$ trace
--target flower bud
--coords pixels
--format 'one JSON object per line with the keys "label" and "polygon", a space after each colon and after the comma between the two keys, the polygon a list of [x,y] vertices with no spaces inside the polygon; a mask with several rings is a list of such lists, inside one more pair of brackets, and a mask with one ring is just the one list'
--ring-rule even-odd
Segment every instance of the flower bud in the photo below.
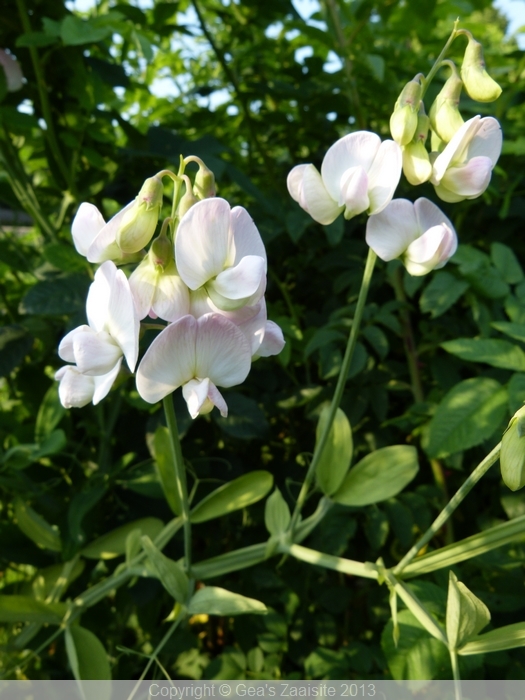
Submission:
{"label": "flower bud", "polygon": [[195,178],[193,191],[196,197],[200,200],[216,196],[216,189],[215,178],[213,172],[207,168],[204,164],[200,165]]}
{"label": "flower bud", "polygon": [[500,459],[501,471],[503,480],[507,487],[513,491],[520,489],[525,485],[525,406],[516,412],[510,421],[507,429],[502,437]]}
{"label": "flower bud", "polygon": [[167,234],[161,232],[161,233],[158,237],[154,239],[150,248],[149,253],[150,260],[158,271],[163,271],[174,258],[173,245],[166,235]]}
{"label": "flower bud", "polygon": [[19,63],[13,56],[2,49],[0,49],[0,66],[2,66],[5,76],[7,92],[13,92],[22,88],[23,84],[23,74]]}
{"label": "flower bud", "polygon": [[200,200],[194,195],[194,194],[191,188],[191,184],[189,179],[186,175],[182,176],[184,180],[186,185],[186,189],[185,193],[181,199],[178,206],[177,213],[179,220],[181,220],[188,210],[195,204]]}
{"label": "flower bud", "polygon": [[154,234],[157,225],[163,197],[163,185],[161,180],[155,176],[146,180],[134,202],[123,218],[116,236],[116,242],[122,251],[129,254],[138,252],[148,244]]}
{"label": "flower bud", "polygon": [[465,53],[461,69],[461,77],[465,86],[466,91],[471,98],[480,102],[491,102],[497,99],[500,95],[502,90],[498,83],[491,78],[485,68],[482,45],[477,41],[470,37]]}
{"label": "flower bud", "polygon": [[422,184],[430,179],[432,172],[432,166],[430,162],[429,155],[424,145],[421,141],[413,141],[403,148],[403,172],[409,183],[416,186]]}
{"label": "flower bud", "polygon": [[390,130],[393,138],[399,145],[403,146],[409,143],[413,137],[417,127],[417,116],[421,101],[422,85],[416,80],[412,80],[407,83],[399,96],[390,119]]}
{"label": "flower bud", "polygon": [[432,128],[445,143],[449,142],[464,123],[458,108],[463,83],[455,69],[452,74],[448,79],[432,105],[429,114]]}

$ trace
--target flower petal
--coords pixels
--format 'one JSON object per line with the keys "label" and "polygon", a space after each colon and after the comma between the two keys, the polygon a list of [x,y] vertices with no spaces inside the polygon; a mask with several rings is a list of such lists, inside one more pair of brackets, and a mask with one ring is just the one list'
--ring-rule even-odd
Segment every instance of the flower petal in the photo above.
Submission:
{"label": "flower petal", "polygon": [[74,339],[77,334],[86,333],[93,333],[93,329],[86,325],[82,325],[69,332],[62,340],[59,345],[58,352],[60,358],[67,362],[76,363],[74,351]]}
{"label": "flower petal", "polygon": [[130,276],[129,280],[129,284],[133,297],[138,319],[141,320],[147,316],[152,308],[156,287],[158,274],[147,256],[137,267]]}
{"label": "flower petal", "polygon": [[198,330],[196,336],[196,350],[195,377],[202,378],[208,377],[216,386],[230,387],[242,383],[246,378],[249,372],[251,364],[251,354],[249,344],[241,330],[225,317],[217,314],[209,314],[198,319]]}
{"label": "flower petal", "polygon": [[349,169],[360,165],[365,172],[369,171],[375,158],[381,143],[380,137],[374,133],[366,131],[359,131],[347,135],[340,139],[329,148],[322,163],[321,170],[322,179],[329,194],[336,202],[340,201],[341,179],[344,173]]}
{"label": "flower petal", "polygon": [[234,266],[238,264],[245,256],[260,256],[265,262],[265,273],[266,271],[266,254],[265,247],[259,232],[254,222],[248,212],[242,207],[238,206],[231,209],[231,225],[230,223],[233,244],[231,253],[232,257],[231,261],[227,261],[229,265]]}
{"label": "flower petal", "polygon": [[389,203],[382,212],[369,217],[366,229],[366,242],[382,260],[389,261],[402,255],[412,241],[416,239],[420,233],[413,204],[409,201],[404,199],[395,199]]}
{"label": "flower petal", "polygon": [[88,293],[86,304],[86,313],[89,325],[94,331],[99,332],[106,329],[106,325],[111,292],[117,272],[117,269],[114,263],[110,261],[106,261],[100,267],[95,274],[94,281],[90,286]]}
{"label": "flower petal", "polygon": [[112,370],[122,355],[122,351],[116,343],[112,342],[110,336],[104,332],[96,333],[92,331],[91,333],[79,333],[74,336],[73,341],[73,349],[76,363],[80,372],[89,376],[101,376],[106,374]]}
{"label": "flower petal", "polygon": [[185,383],[198,376],[202,378],[208,375],[197,375],[195,370],[196,344],[196,338],[198,323],[196,319],[188,315],[169,325],[154,339],[139,365],[136,376],[137,389],[141,397],[149,403],[155,403]]}
{"label": "flower petal", "polygon": [[193,379],[183,385],[182,390],[183,396],[187,404],[190,415],[193,419],[197,418],[201,409],[208,399],[208,393],[210,381],[207,377],[204,379]]}
{"label": "flower petal", "polygon": [[455,251],[457,246],[457,238],[455,232],[444,225],[438,225],[429,229],[420,237],[408,246],[404,261],[408,272],[414,276],[418,276],[426,274],[437,267],[443,267],[444,265]]}
{"label": "flower petal", "polygon": [[116,235],[123,218],[127,212],[133,205],[134,202],[133,200],[121,210],[106,223],[92,242],[87,252],[87,258],[89,262],[96,263],[101,263],[110,260],[119,260],[124,257],[122,252],[116,242]]}
{"label": "flower petal", "polygon": [[156,316],[167,321],[172,322],[188,314],[190,305],[189,296],[189,290],[182,280],[178,273],[174,262],[172,261],[163,272],[159,273],[154,295],[154,299],[152,307]]}
{"label": "flower petal", "polygon": [[101,400],[107,396],[120,370],[122,362],[122,358],[120,358],[113,369],[105,375],[93,377],[95,386],[95,389],[93,397],[93,404],[97,405]]}
{"label": "flower petal", "polygon": [[222,395],[219,391],[217,387],[212,383],[214,382],[209,382],[208,393],[208,398],[219,410],[222,417],[226,418],[228,415],[228,408],[226,403]]}
{"label": "flower petal", "polygon": [[94,378],[86,376],[80,373],[76,367],[70,366],[66,366],[59,369],[55,374],[55,379],[60,382],[59,387],[59,397],[62,405],[67,409],[76,407],[80,408],[86,405],[92,400],[95,388],[94,383]]}
{"label": "flower petal", "polygon": [[230,219],[230,206],[226,200],[219,198],[209,198],[201,201],[192,206],[182,218],[177,233],[175,243],[175,252],[176,264],[179,274],[187,286],[192,290],[196,290],[218,274],[223,270],[231,246]]}
{"label": "flower petal", "polygon": [[342,176],[341,181],[340,204],[345,204],[345,209],[344,216],[347,220],[367,210],[370,203],[368,193],[368,187],[369,183],[367,174],[361,166],[357,166],[347,170]]}
{"label": "flower petal", "polygon": [[445,214],[441,210],[440,208],[431,201],[423,197],[417,200],[414,204],[414,208],[420,231],[424,232],[433,227],[445,224],[450,230],[455,232],[454,226]]}
{"label": "flower petal", "polygon": [[449,166],[460,164],[465,160],[469,144],[479,128],[480,116],[477,115],[464,123],[444,149],[435,159],[433,163],[433,173],[430,181],[435,185],[439,185]]}
{"label": "flower petal", "polygon": [[304,210],[316,221],[324,225],[328,225],[334,221],[343,210],[343,206],[338,205],[337,201],[332,198],[328,192],[318,171],[313,165],[307,165],[303,171],[302,190],[302,194],[300,203]]}
{"label": "flower petal", "polygon": [[305,168],[314,167],[310,164],[302,164],[294,167],[287,176],[287,185],[290,196],[304,208],[305,208],[302,202],[302,185]]}
{"label": "flower petal", "polygon": [[138,356],[139,323],[129,283],[122,270],[117,270],[111,290],[106,327],[108,332],[121,348],[130,370],[134,371]]}
{"label": "flower petal", "polygon": [[229,268],[220,273],[208,286],[213,288],[216,292],[225,298],[235,300],[246,299],[252,296],[259,288],[262,280],[265,276],[266,264],[264,259],[255,255],[247,255],[234,267]]}
{"label": "flower petal", "polygon": [[387,140],[381,143],[376,156],[368,173],[369,185],[370,211],[371,215],[381,212],[387,205],[391,201],[401,176],[402,166],[402,151],[399,145],[393,141]]}
{"label": "flower petal", "polygon": [[470,159],[479,156],[484,156],[490,159],[494,168],[501,153],[502,145],[502,130],[498,121],[491,117],[485,117],[480,120],[478,129],[468,146],[467,157]]}
{"label": "flower petal", "polygon": [[89,203],[84,202],[80,206],[73,220],[71,229],[74,244],[76,249],[81,255],[86,256],[89,248],[100,231],[105,225],[105,221],[97,207]]}
{"label": "flower petal", "polygon": [[447,171],[442,179],[440,184],[448,190],[457,194],[464,198],[475,198],[481,195],[487,188],[491,178],[492,168],[492,162],[488,157],[478,156],[469,160],[467,164],[457,167],[450,167]]}
{"label": "flower petal", "polygon": [[272,321],[267,321],[265,325],[264,336],[262,342],[255,355],[255,357],[266,357],[276,355],[280,353],[284,347],[285,342],[282,330],[277,324]]}

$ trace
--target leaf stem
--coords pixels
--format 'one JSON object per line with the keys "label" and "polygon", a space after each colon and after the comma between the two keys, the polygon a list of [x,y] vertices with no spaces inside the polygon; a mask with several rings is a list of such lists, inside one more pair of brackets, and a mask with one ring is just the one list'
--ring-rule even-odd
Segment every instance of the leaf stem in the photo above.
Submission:
{"label": "leaf stem", "polygon": [[419,539],[393,570],[394,575],[399,575],[403,570],[416,556],[421,549],[426,545],[445,523],[459,505],[488,470],[499,458],[501,447],[501,441],[484,459],[474,470],[458,490],[421,538]]}
{"label": "leaf stem", "polygon": [[369,249],[355,313],[350,332],[344,357],[331,404],[329,413],[324,430],[315,448],[314,453],[298,497],[288,530],[293,533],[311,486],[319,460],[325,447],[336,413],[342,398],[355,348],[375,263],[377,258],[376,253]]}
{"label": "leaf stem", "polygon": [[186,473],[182,453],[173,401],[173,396],[170,394],[163,399],[163,405],[170,437],[172,456],[175,467],[175,476],[179,498],[182,508],[182,512],[181,516],[183,524],[184,534],[184,546],[185,554],[184,558],[186,571],[190,575],[191,563],[191,547],[192,543],[190,513],[189,503],[187,489]]}

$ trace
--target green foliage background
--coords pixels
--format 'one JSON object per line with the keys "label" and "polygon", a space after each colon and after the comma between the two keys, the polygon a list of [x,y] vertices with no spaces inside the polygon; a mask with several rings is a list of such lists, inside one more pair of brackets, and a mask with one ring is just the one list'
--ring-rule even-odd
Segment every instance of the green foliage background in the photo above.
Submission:
{"label": "green foliage background", "polygon": [[[395,564],[436,516],[446,492],[453,494],[471,470],[498,441],[510,417],[525,401],[525,239],[525,55],[505,33],[505,21],[489,0],[326,0],[306,23],[288,0],[204,0],[140,3],[103,0],[89,13],[72,12],[55,0],[3,0],[0,44],[16,54],[27,80],[20,92],[4,94],[0,107],[0,204],[28,216],[0,231],[0,447],[0,526],[1,594],[38,594],[38,572],[68,559],[93,539],[123,524],[149,516],[170,520],[147,445],[163,413],[140,400],[132,381],[125,382],[100,405],[64,412],[57,405],[53,375],[60,364],[56,349],[65,332],[84,322],[85,295],[94,272],[71,245],[70,222],[81,201],[96,203],[107,219],[135,196],[145,178],[166,167],[177,168],[180,155],[198,154],[216,174],[220,195],[249,209],[267,246],[270,269],[268,292],[269,317],[283,327],[287,344],[280,357],[256,362],[246,383],[227,393],[230,417],[207,416],[191,423],[180,395],[175,399],[184,453],[198,487],[198,499],[225,481],[260,468],[269,470],[287,501],[293,505],[314,445],[316,422],[323,403],[331,397],[357,298],[365,253],[364,216],[323,227],[315,223],[288,197],[285,176],[296,163],[320,163],[328,146],[350,130],[370,129],[388,138],[388,120],[400,88],[418,72],[428,72],[457,19],[483,43],[489,72],[504,88],[497,103],[482,106],[464,98],[460,107],[465,119],[478,113],[495,115],[503,125],[504,149],[488,190],[480,199],[442,207],[455,225],[462,246],[445,269],[421,278],[410,278],[398,263],[380,264],[373,281],[358,347],[342,405],[354,429],[354,463],[373,450],[397,443],[417,446],[422,467],[416,480],[398,497],[365,507],[335,506],[308,540],[308,546],[353,559]],[[401,644],[393,646],[387,591],[376,584],[288,559],[276,568],[277,558],[211,582],[262,601],[272,610],[268,616],[228,618],[196,616],[172,638],[159,657],[172,678],[334,678],[451,677],[448,657],[406,611],[400,612]],[[81,621],[108,650],[113,679],[136,678],[163,634],[173,601],[155,578],[142,578],[102,599]],[[525,549],[519,541],[453,567],[460,578],[490,608],[494,628],[523,618]],[[433,549],[525,513],[525,496],[506,490],[495,466],[431,545]],[[44,645],[50,630],[44,626],[26,645],[16,644],[23,626],[9,623],[0,631],[1,669],[8,677],[71,678],[63,639]],[[262,502],[193,529],[197,561],[265,540]],[[521,649],[461,659],[464,678],[525,678],[525,655]],[[59,528],[64,545],[61,553],[38,546],[21,531],[15,498]],[[441,570],[411,584],[438,619],[443,619],[448,575]],[[111,572],[121,560],[86,560],[65,596],[73,597]],[[429,184],[414,192],[403,178],[396,196],[436,198]],[[182,554],[178,536],[164,551],[174,559]],[[429,91],[428,106],[441,85],[441,73]],[[461,62],[462,40],[455,42],[452,57]],[[22,651],[43,646],[36,657]]]}

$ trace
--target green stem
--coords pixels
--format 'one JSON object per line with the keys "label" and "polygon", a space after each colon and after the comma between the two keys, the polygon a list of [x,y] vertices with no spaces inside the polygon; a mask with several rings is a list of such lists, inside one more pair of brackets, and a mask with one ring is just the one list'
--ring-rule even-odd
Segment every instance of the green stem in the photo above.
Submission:
{"label": "green stem", "polygon": [[455,700],[462,700],[461,678],[459,668],[458,655],[456,651],[451,649],[449,653],[450,653],[450,657],[453,675],[454,682],[455,696]]}
{"label": "green stem", "polygon": [[374,564],[361,562],[347,559],[327,554],[296,544],[292,544],[287,546],[283,545],[279,547],[279,551],[283,553],[288,554],[299,560],[306,562],[310,564],[334,570],[349,575],[359,576],[365,578],[378,579],[378,571]]}
{"label": "green stem", "polygon": [[397,565],[393,570],[394,575],[399,575],[403,570],[416,556],[421,549],[426,545],[445,523],[459,505],[488,470],[499,458],[501,447],[501,441],[485,458],[474,470],[441,512],[426,532],[415,544]]}
{"label": "green stem", "polygon": [[[64,160],[55,132],[51,111],[50,103],[46,88],[44,75],[36,46],[29,46],[29,50],[33,66],[43,115],[47,128],[45,132],[51,151],[67,186],[76,199],[76,190],[72,175]],[[25,4],[25,0],[16,0],[17,6],[24,32],[31,33],[32,30],[27,10]]]}
{"label": "green stem", "polygon": [[421,99],[423,99],[425,93],[432,80],[439,69],[442,61],[451,45],[458,35],[465,32],[462,30],[458,30],[457,27],[459,19],[454,22],[454,27],[450,36],[442,50],[435,61],[431,69],[426,77],[422,82],[422,88]]}
{"label": "green stem", "polygon": [[190,574],[191,564],[191,531],[190,510],[187,489],[186,473],[183,459],[174,407],[172,394],[170,394],[162,400],[168,428],[170,435],[170,439],[173,462],[175,466],[175,475],[177,486],[178,494],[182,509],[181,517],[183,522],[184,534],[185,563],[186,571]]}
{"label": "green stem", "polygon": [[355,348],[375,263],[377,257],[370,247],[368,254],[354,317],[345,353],[337,382],[325,428],[315,448],[314,453],[298,497],[288,530],[293,533],[298,521],[299,516],[308,494],[321,456],[326,444],[338,408],[342,398]]}
{"label": "green stem", "polygon": [[144,679],[149,669],[168,641],[185,616],[181,614],[170,627],[151,655],[145,668],[138,680],[127,700],[132,700],[140,686],[140,684]]}

